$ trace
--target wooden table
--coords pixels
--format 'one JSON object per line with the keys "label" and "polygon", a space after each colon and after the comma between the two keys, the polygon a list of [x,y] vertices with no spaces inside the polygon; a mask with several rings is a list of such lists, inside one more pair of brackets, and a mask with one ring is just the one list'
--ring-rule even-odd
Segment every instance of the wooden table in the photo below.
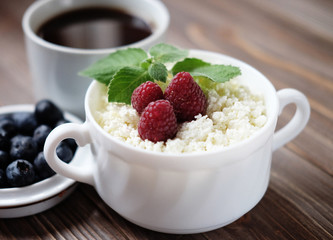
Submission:
{"label": "wooden table", "polygon": [[[65,201],[53,208],[37,215],[16,219],[0,219],[0,239],[162,239],[327,239],[332,239],[333,231],[333,72],[333,2],[329,0],[272,0],[268,1],[254,0],[163,0],[171,12],[171,21],[167,42],[183,47],[210,50],[233,56],[249,63],[266,75],[273,83],[276,89],[295,88],[306,94],[312,107],[311,118],[305,130],[295,139],[273,154],[270,184],[265,195],[258,205],[236,222],[217,230],[195,235],[171,235],[153,232],[139,227],[125,220],[105,204],[91,186],[81,184],[75,192]],[[32,84],[26,59],[21,20],[24,11],[33,0],[0,0],[0,105],[34,103]],[[278,124],[279,128],[290,119],[295,110],[291,105],[283,112]]]}

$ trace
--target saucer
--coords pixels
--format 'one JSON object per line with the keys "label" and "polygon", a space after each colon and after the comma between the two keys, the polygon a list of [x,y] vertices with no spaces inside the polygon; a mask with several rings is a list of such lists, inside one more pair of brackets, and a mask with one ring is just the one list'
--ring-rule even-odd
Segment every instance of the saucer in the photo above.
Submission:
{"label": "saucer", "polygon": [[[74,191],[78,184],[76,181],[62,176],[58,174],[51,177],[25,187],[0,188],[0,218],[11,218],[22,217],[36,214],[51,208],[64,200]],[[91,157],[90,146],[86,146],[84,147],[79,147],[76,152],[70,164],[79,165]],[[30,112],[34,111],[35,105],[12,105],[0,107],[0,114],[8,114],[16,112]],[[71,122],[78,123],[82,123],[82,120],[72,114],[65,112],[64,114],[65,118]]]}

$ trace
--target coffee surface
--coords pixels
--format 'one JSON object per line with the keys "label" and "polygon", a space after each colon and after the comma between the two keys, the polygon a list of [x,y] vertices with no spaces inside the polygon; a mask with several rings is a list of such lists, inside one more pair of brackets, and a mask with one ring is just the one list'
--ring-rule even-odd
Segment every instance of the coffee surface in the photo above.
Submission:
{"label": "coffee surface", "polygon": [[37,35],[49,42],[67,47],[89,49],[111,48],[129,44],[139,41],[151,35],[152,31],[149,25],[143,20],[124,11],[111,8],[94,7],[75,10],[61,14],[47,21],[38,28]]}

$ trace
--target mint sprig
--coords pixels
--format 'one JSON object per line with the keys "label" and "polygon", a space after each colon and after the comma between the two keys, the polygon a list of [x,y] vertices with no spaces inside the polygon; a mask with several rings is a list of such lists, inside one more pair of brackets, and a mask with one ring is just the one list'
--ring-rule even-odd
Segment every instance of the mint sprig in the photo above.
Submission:
{"label": "mint sprig", "polygon": [[[189,72],[197,81],[199,85],[206,90],[215,86],[216,83],[225,82],[241,74],[239,67],[211,64],[196,58],[187,58],[188,54],[188,50],[180,49],[171,45],[162,43],[154,46],[150,49],[148,53],[142,49],[136,48],[130,48],[117,51],[98,61],[79,73],[80,75],[92,78],[108,86],[108,102],[117,102],[131,104],[131,96],[135,88],[144,82],[149,81],[165,84],[170,73],[174,75],[182,71]],[[168,63],[176,63],[169,72],[165,64]]]}

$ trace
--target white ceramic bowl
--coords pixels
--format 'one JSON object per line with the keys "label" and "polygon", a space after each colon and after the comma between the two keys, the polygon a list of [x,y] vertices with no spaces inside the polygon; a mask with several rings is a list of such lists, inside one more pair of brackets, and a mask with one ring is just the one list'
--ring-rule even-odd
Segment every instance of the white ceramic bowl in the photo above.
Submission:
{"label": "white ceramic bowl", "polygon": [[[267,121],[265,125],[250,137],[242,141],[215,151],[198,153],[178,154],[154,152],[137,148],[119,140],[104,131],[94,118],[98,104],[100,104],[101,84],[95,81],[89,87],[85,98],[86,120],[85,124],[64,124],[56,128],[48,137],[45,144],[45,157],[50,166],[57,172],[81,182],[91,184],[106,203],[123,217],[136,224],[149,229],[161,232],[183,234],[209,231],[226,225],[234,221],[252,209],[262,198],[267,188],[269,181],[272,152],[287,143],[299,134],[305,126],[309,118],[310,112],[310,107],[305,95],[294,89],[284,89],[277,91],[266,77],[249,65],[239,60],[220,54],[206,51],[190,50],[190,57],[196,57],[212,63],[240,66],[242,73],[242,83],[253,91],[263,95],[267,112]],[[76,167],[63,163],[54,153],[59,142],[66,138],[75,138],[81,147],[87,144],[91,146],[94,161],[89,164]],[[275,132],[276,123],[279,115],[287,104],[296,103],[297,110],[292,119],[282,128]]]}
{"label": "white ceramic bowl", "polygon": [[[76,181],[62,176],[58,174],[41,181],[25,187],[4,188],[0,188],[0,218],[13,218],[26,216],[35,214],[51,208],[65,199],[73,192],[77,185]],[[8,106],[0,107],[0,114],[9,114],[15,112],[32,112],[34,109],[34,105],[12,105]],[[90,156],[90,149],[86,147],[82,148],[78,148],[70,164],[75,165],[82,162]],[[74,116],[68,113],[65,113],[65,118],[72,122],[81,123],[81,120]]]}

